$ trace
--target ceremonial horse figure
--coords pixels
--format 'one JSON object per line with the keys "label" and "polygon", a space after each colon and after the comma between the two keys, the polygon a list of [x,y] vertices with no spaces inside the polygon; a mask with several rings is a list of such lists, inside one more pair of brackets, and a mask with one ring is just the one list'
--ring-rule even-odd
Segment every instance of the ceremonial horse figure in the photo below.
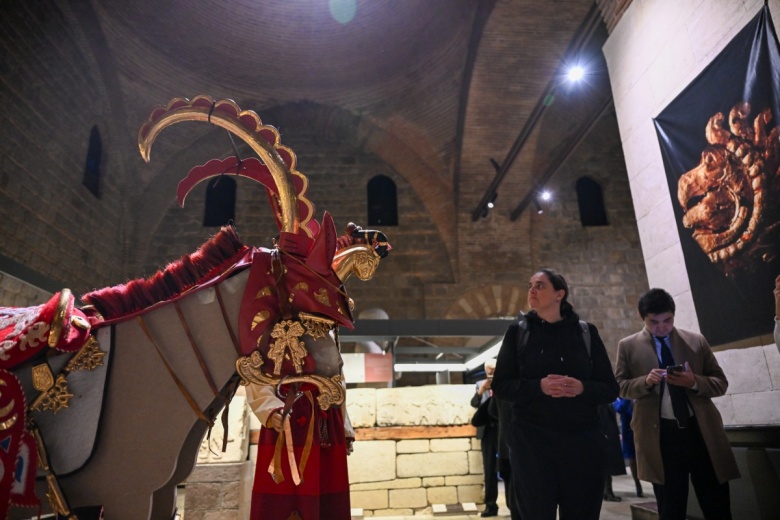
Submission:
{"label": "ceremonial horse figure", "polygon": [[[77,407],[67,405],[70,392],[50,383],[42,388],[38,378],[21,375],[41,357],[28,358],[7,377],[13,387],[17,373],[27,396],[27,423],[38,441],[43,466],[49,470],[46,482],[39,479],[37,497],[47,494],[52,512],[74,519],[82,507],[102,507],[108,520],[171,519],[175,512],[176,486],[192,472],[204,434],[224,405],[230,401],[238,382],[265,385],[298,384],[295,376],[282,380],[290,365],[302,370],[319,346],[335,347],[333,331],[340,325],[352,327],[351,303],[342,284],[351,273],[367,280],[390,248],[383,234],[350,224],[344,236],[337,237],[332,219],[326,212],[320,225],[313,217],[314,205],[306,198],[307,179],[296,168],[296,154],[281,144],[277,130],[262,123],[255,112],[241,110],[234,102],[199,96],[190,100],[179,98],[155,109],[139,132],[139,149],[148,162],[152,144],[162,129],[180,121],[207,121],[243,138],[260,158],[214,160],[193,169],[178,187],[180,205],[194,185],[225,172],[255,180],[265,185],[281,233],[273,249],[253,248],[243,245],[232,228],[224,228],[198,251],[166,267],[151,278],[92,292],[83,296],[84,307],[77,309],[62,291],[51,319],[37,308],[21,322],[14,310],[0,309],[0,332],[4,313],[16,320],[16,340],[29,342],[34,331],[42,330],[42,344],[68,351],[53,339],[64,319],[70,345],[89,337],[96,364],[108,368],[99,423],[84,427],[95,439],[78,440],[78,434],[57,429],[57,424]],[[305,329],[299,338],[304,357],[296,358],[294,352],[276,349],[277,361],[260,370],[258,348],[265,344],[266,363],[269,339],[279,332],[275,324],[296,322]],[[305,383],[316,390],[322,408],[343,404],[344,386],[339,373],[330,377],[310,376]],[[63,435],[93,447],[79,460],[69,460]],[[75,371],[73,363],[49,363],[56,371],[89,387],[88,376]],[[0,443],[5,426],[13,422],[2,415],[16,409],[4,405],[3,366],[0,362]],[[27,494],[27,503],[12,492],[10,503],[30,506],[30,490],[23,490],[24,482],[14,482],[15,489]],[[51,406],[32,408],[32,384]],[[0,360],[12,356],[19,343],[0,343]],[[13,508],[11,518],[30,517],[29,509]],[[0,504],[0,514],[8,507]]]}

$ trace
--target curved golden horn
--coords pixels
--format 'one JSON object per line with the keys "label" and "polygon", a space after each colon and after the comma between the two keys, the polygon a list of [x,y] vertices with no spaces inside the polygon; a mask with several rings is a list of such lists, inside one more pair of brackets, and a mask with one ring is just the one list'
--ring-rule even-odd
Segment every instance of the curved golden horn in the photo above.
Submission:
{"label": "curved golden horn", "polygon": [[151,148],[156,138],[163,129],[173,124],[185,121],[205,121],[228,130],[246,142],[268,168],[279,192],[279,204],[281,212],[281,232],[297,233],[300,226],[295,188],[292,181],[289,168],[277,150],[287,151],[294,163],[295,157],[291,150],[281,146],[278,131],[273,127],[264,125],[257,114],[250,110],[243,111],[233,100],[224,100],[214,101],[210,96],[200,95],[190,100],[183,98],[173,98],[165,107],[158,106],[139,130],[138,141],[140,153],[146,162],[150,161]]}

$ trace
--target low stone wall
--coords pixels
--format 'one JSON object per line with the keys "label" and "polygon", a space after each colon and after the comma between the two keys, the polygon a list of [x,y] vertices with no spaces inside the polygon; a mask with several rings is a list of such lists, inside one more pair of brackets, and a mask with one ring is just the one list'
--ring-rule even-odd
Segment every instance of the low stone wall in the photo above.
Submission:
{"label": "low stone wall", "polygon": [[[352,507],[362,509],[363,516],[409,516],[422,512],[431,513],[432,504],[480,503],[483,499],[483,480],[481,455],[479,441],[474,438],[424,438],[404,440],[363,440],[356,442],[354,452],[349,459],[351,499]],[[434,428],[429,428],[433,437],[439,432]]]}
{"label": "low stone wall", "polygon": [[432,504],[482,503],[483,499],[483,470],[479,440],[475,439],[476,430],[468,424],[474,411],[470,404],[474,389],[473,385],[436,385],[430,386],[377,389],[350,389],[347,394],[349,415],[357,434],[353,453],[348,459],[352,507],[363,510],[363,516],[408,516],[422,512],[431,513]]}
{"label": "low stone wall", "polygon": [[184,517],[188,520],[249,520],[252,481],[254,472],[254,465],[251,461],[247,460],[242,462],[232,463],[214,463],[198,464],[186,482],[185,495]]}

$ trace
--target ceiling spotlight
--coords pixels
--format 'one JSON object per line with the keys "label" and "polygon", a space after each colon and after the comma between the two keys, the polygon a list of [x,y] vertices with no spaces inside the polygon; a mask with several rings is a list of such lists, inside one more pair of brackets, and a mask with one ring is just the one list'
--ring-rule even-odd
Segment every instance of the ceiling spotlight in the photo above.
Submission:
{"label": "ceiling spotlight", "polygon": [[541,206],[537,197],[533,197],[533,202],[537,210],[538,215],[539,214],[543,214],[543,209]]}
{"label": "ceiling spotlight", "polygon": [[581,66],[577,65],[570,68],[567,74],[569,81],[575,82],[581,80],[585,74],[585,69]]}
{"label": "ceiling spotlight", "polygon": [[497,198],[497,193],[498,192],[494,193],[490,199],[487,204],[487,209],[493,209],[495,206],[495,202]]}
{"label": "ceiling spotlight", "polygon": [[540,195],[541,195],[542,200],[547,201],[549,201],[550,200],[552,196],[550,191],[546,190],[543,190]]}

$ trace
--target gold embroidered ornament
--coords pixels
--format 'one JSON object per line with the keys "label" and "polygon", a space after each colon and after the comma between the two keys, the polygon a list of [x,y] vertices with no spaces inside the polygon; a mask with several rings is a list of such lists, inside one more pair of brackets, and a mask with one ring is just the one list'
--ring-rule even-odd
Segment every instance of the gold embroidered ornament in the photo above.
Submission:
{"label": "gold embroidered ornament", "polygon": [[318,316],[303,312],[299,312],[299,317],[301,322],[310,336],[315,339],[323,338],[326,334],[336,326],[335,322],[332,320]]}
{"label": "gold embroidered ornament", "polygon": [[[286,357],[291,360],[295,369],[296,373],[301,374],[303,361],[308,353],[303,342],[298,339],[306,332],[300,322],[292,320],[284,320],[275,324],[271,333],[271,337],[276,339],[269,347],[268,356],[274,363],[274,375],[280,375],[283,361]],[[288,350],[290,356],[285,355]]]}
{"label": "gold embroidered ornament", "polygon": [[68,408],[70,400],[73,396],[68,387],[67,376],[71,372],[79,370],[91,371],[102,365],[105,354],[100,348],[100,344],[94,336],[90,335],[85,343],[81,348],[71,359],[62,371],[55,377],[47,363],[43,363],[32,367],[33,387],[40,392],[38,396],[30,406],[30,410],[39,411],[51,410],[54,414],[64,408]]}
{"label": "gold embroidered ornament", "polygon": [[342,383],[343,379],[341,375],[335,375],[329,378],[315,374],[304,374],[297,376],[274,377],[265,373],[262,369],[264,364],[262,354],[258,351],[254,351],[248,356],[241,356],[236,363],[236,369],[241,379],[240,384],[245,385],[252,383],[262,385],[269,385],[277,387],[281,385],[301,383],[314,385],[318,390],[317,402],[321,410],[326,411],[332,406],[339,406],[345,402],[345,389]]}
{"label": "gold embroidered ornament", "polygon": [[40,411],[50,410],[55,414],[63,408],[68,408],[69,401],[74,395],[68,390],[67,379],[62,374],[58,375],[54,384],[45,391],[42,392],[30,407],[31,410]]}

